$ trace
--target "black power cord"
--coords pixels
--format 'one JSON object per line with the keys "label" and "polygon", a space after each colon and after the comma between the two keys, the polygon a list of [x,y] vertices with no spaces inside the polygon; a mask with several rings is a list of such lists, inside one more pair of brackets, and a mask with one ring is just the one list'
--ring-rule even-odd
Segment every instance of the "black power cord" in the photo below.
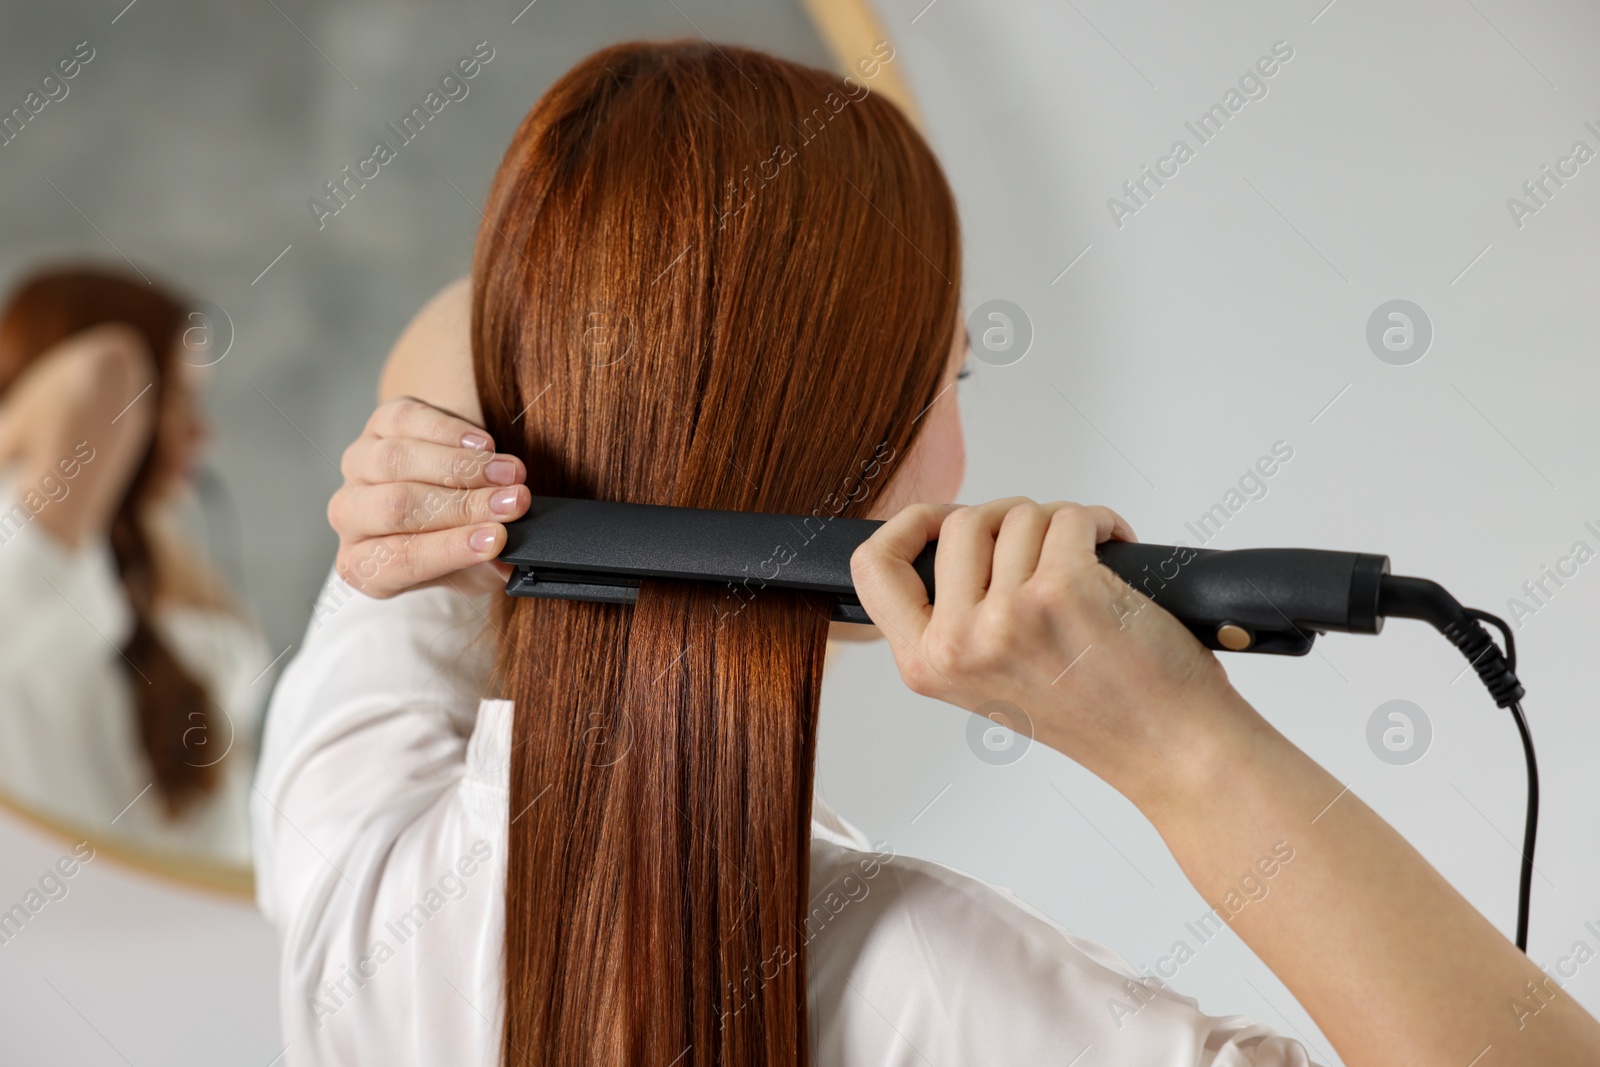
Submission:
{"label": "black power cord", "polygon": [[[1531,735],[1520,703],[1525,691],[1515,675],[1516,652],[1511,630],[1503,620],[1487,612],[1461,606],[1449,593],[1432,581],[1385,574],[1379,582],[1379,610],[1382,615],[1413,618],[1431,623],[1466,656],[1499,707],[1510,709],[1522,742],[1527,770],[1527,800],[1519,886],[1516,944],[1526,954],[1539,800],[1537,764]],[[1481,622],[1490,622],[1500,630],[1505,644],[1504,652],[1496,646]]]}
{"label": "black power cord", "polygon": [[[1519,700],[1513,700],[1509,706],[1520,735],[1525,757],[1527,778],[1527,798],[1519,894],[1519,909],[1516,942],[1519,948],[1526,952],[1532,880],[1534,870],[1533,857],[1538,822],[1539,792],[1538,772],[1532,738]],[[1516,662],[1515,646],[1510,628],[1501,618],[1480,610],[1468,608],[1465,613],[1472,618],[1493,623],[1501,632],[1505,645],[1504,658],[1507,670],[1514,673]]]}

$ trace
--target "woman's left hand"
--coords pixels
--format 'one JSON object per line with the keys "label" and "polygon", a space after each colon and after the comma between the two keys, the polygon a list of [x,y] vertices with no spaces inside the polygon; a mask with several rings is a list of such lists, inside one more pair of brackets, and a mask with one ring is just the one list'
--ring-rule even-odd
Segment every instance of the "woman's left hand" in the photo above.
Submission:
{"label": "woman's left hand", "polygon": [[381,600],[426,585],[447,584],[469,595],[503,588],[510,568],[492,561],[506,542],[505,523],[522,516],[531,502],[524,465],[516,456],[495,454],[490,436],[479,426],[411,397],[397,397],[378,406],[360,437],[344,452],[341,468],[346,480],[329,502],[328,519],[340,539],[336,568],[341,577],[358,590]]}

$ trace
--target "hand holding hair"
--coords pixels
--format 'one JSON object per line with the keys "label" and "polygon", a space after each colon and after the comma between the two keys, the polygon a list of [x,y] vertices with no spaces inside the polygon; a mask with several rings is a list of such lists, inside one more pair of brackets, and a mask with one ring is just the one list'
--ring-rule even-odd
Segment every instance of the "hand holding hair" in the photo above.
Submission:
{"label": "hand holding hair", "polygon": [[530,502],[523,462],[515,456],[495,454],[490,436],[477,425],[412,397],[397,397],[378,406],[359,438],[344,452],[341,468],[346,480],[329,502],[328,519],[340,539],[336,568],[340,576],[361,592],[381,600],[424,585],[449,584],[469,595],[502,589],[508,569],[492,561],[506,541],[504,523],[522,515]]}

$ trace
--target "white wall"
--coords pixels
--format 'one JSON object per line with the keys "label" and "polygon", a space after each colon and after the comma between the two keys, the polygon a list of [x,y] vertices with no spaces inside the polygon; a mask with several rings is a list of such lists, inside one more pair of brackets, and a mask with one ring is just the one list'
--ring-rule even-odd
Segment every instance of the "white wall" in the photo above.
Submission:
{"label": "white wall", "polygon": [[[960,388],[971,457],[963,501],[1017,494],[1111,504],[1145,541],[1199,543],[1183,526],[1209,509],[1279,439],[1295,454],[1209,543],[1212,548],[1292,545],[1388,553],[1395,571],[1437,579],[1464,602],[1509,617],[1507,600],[1580,541],[1600,552],[1600,488],[1589,438],[1597,378],[1600,158],[1586,164],[1518,227],[1506,201],[1581,141],[1600,154],[1600,8],[1576,3],[1225,0],[1206,4],[1096,0],[896,0],[879,6],[960,200],[967,246],[966,308],[1000,297],[1022,306],[1037,333],[1030,354],[1012,367],[983,366]],[[826,795],[874,836],[1005,884],[1076,932],[1110,944],[1136,964],[1154,964],[1206,907],[1131,805],[1062,757],[1037,748],[1009,767],[983,764],[967,746],[967,713],[906,694],[884,648],[851,650],[830,679],[821,771]],[[1224,656],[1233,681],[1269,719],[1403,832],[1508,937],[1514,928],[1525,775],[1516,733],[1446,641],[1418,623],[1395,621],[1379,637],[1327,636],[1306,659]],[[1600,562],[1587,563],[1516,631],[1544,792],[1529,954],[1552,969],[1600,918],[1600,720],[1593,714]],[[1309,1041],[1319,1062],[1336,1062],[1329,1045],[1271,974],[1231,935],[1201,947],[1173,982],[1214,1014],[1245,1013]],[[1379,704],[1401,697],[1421,706],[1434,728],[1430,751],[1414,765],[1390,766],[1368,750],[1366,723]],[[1421,306],[1435,330],[1426,356],[1405,367],[1379,361],[1365,340],[1368,316],[1396,297]],[[1294,53],[1207,145],[1185,129],[1280,40]],[[1106,202],[1183,137],[1195,156],[1119,228]],[[1566,991],[1600,1013],[1600,963],[1579,969]]]}

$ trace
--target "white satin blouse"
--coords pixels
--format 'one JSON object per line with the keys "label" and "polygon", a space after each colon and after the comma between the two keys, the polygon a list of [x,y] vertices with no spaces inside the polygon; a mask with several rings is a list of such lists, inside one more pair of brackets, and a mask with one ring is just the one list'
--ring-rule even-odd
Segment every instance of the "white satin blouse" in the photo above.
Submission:
{"label": "white satin blouse", "polygon": [[[304,640],[271,701],[253,811],[258,901],[279,931],[282,949],[281,996],[286,1064],[491,1065],[498,1063],[510,704],[479,698],[489,649],[477,638],[490,602],[437,587],[383,601],[368,599],[331,574]],[[830,1067],[959,1067],[1052,1064],[1062,1067],[1303,1067],[1311,1063],[1301,1045],[1241,1016],[1205,1016],[1191,998],[1144,985],[1132,965],[1108,948],[1071,934],[1002,888],[942,865],[876,848],[816,797],[810,879],[815,933],[808,946],[813,1062]]]}

